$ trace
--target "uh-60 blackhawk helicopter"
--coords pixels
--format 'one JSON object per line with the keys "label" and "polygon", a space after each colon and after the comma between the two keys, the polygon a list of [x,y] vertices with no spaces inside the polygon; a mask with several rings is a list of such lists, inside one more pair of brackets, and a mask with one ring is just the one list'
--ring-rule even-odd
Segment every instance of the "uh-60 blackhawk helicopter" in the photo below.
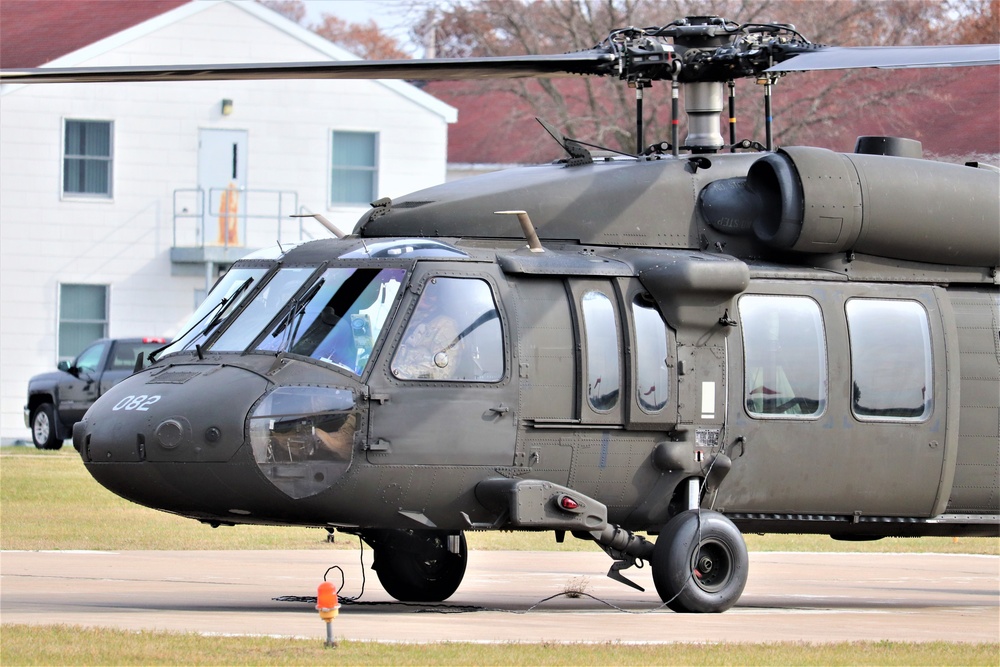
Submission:
{"label": "uh-60 blackhawk helicopter", "polygon": [[645,560],[661,599],[677,612],[719,612],[737,603],[747,579],[748,559],[741,531],[819,533],[847,540],[926,535],[997,535],[1000,530],[1000,298],[1000,172],[993,167],[924,161],[914,140],[864,137],[853,153],[798,147],[756,146],[719,133],[726,82],[750,76],[769,84],[787,72],[814,69],[996,65],[1000,46],[835,48],[812,45],[788,24],[736,24],[718,17],[691,17],[662,27],[618,30],[592,50],[561,55],[445,60],[3,71],[4,83],[251,78],[408,78],[616,76],[640,91],[655,80],[683,89],[689,133],[629,156],[609,155],[552,131],[569,156],[555,163],[484,175],[373,203],[350,235],[248,255],[225,273],[180,336],[94,404],[72,435],[89,472],[108,489],[135,502],[214,525],[265,524],[320,526],[358,535],[374,548],[374,567],[386,591],[399,600],[444,600],[459,587],[467,565],[466,530],[544,530],[594,541],[615,560],[608,575],[631,584],[620,571]]}

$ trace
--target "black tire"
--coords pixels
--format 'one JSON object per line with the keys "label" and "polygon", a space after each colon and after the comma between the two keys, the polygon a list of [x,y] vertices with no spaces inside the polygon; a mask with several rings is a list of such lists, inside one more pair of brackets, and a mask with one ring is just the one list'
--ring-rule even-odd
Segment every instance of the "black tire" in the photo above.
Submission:
{"label": "black tire", "polygon": [[727,610],[738,601],[746,585],[749,561],[745,543],[739,530],[728,518],[717,512],[705,510],[688,510],[673,517],[665,526],[657,540],[650,561],[654,583],[659,596],[674,611],[684,613],[717,613]]}
{"label": "black tire", "polygon": [[50,403],[43,403],[36,407],[31,416],[31,428],[34,445],[39,449],[52,450],[59,450],[63,445],[63,440],[57,437],[57,427],[54,409]]}
{"label": "black tire", "polygon": [[468,551],[465,536],[461,532],[459,553],[455,554],[447,550],[445,534],[435,534],[427,538],[429,547],[421,553],[395,548],[383,545],[376,548],[374,568],[380,582],[387,593],[397,600],[405,602],[440,602],[450,597],[462,582],[466,568]]}

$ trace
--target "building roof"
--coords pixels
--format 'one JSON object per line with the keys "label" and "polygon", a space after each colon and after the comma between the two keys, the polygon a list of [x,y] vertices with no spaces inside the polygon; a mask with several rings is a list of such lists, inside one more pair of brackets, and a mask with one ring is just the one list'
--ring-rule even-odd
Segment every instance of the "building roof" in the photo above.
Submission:
{"label": "building roof", "polygon": [[[90,58],[112,50],[124,42],[152,32],[172,22],[181,20],[221,3],[229,3],[303,42],[318,52],[319,57],[337,61],[359,60],[357,56],[259,3],[240,0],[0,0],[0,68],[36,67],[46,65],[72,67]],[[416,87],[400,80],[378,80],[379,84],[439,115],[448,123],[454,123],[457,116],[456,109]]]}
{"label": "building roof", "polygon": [[0,4],[0,68],[37,67],[185,4],[191,0],[148,0],[136,1],[104,0],[3,0]]}

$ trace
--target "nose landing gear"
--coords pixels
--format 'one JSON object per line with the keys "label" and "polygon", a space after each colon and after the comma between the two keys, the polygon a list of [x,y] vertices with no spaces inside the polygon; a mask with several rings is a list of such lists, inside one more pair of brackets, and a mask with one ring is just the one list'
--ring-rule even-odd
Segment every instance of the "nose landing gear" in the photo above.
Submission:
{"label": "nose landing gear", "polygon": [[466,569],[468,552],[464,533],[452,534],[435,531],[383,530],[363,533],[363,538],[374,548],[375,558],[372,566],[387,593],[398,600],[405,602],[440,602],[450,597],[461,583]]}

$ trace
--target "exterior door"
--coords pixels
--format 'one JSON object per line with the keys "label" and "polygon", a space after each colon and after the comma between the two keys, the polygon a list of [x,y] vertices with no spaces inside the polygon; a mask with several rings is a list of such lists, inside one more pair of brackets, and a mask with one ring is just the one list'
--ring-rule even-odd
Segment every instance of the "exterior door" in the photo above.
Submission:
{"label": "exterior door", "polygon": [[516,384],[511,381],[509,342],[495,282],[490,275],[450,274],[444,266],[431,264],[432,269],[418,266],[401,307],[401,316],[369,379],[370,407],[369,462],[388,465],[411,464],[456,466],[511,465],[514,457],[515,435]]}
{"label": "exterior door", "polygon": [[248,136],[245,130],[201,129],[199,136],[199,162],[198,177],[203,199],[201,237],[203,245],[245,246],[246,230],[245,191],[247,170]]}
{"label": "exterior door", "polygon": [[738,313],[742,350],[730,356],[735,381],[730,391],[730,455],[734,464],[716,499],[716,507],[731,512],[863,516],[929,516],[939,499],[939,484],[944,474],[946,440],[946,366],[941,315],[932,288],[896,286],[853,286],[849,292],[806,284],[757,285],[739,298]]}

